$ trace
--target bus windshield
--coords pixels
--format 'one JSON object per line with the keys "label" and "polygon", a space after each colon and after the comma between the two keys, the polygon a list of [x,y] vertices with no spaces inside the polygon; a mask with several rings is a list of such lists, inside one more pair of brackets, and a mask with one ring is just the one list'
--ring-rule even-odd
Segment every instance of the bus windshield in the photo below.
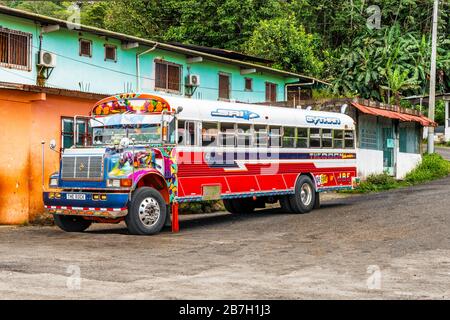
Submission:
{"label": "bus windshield", "polygon": [[136,144],[158,144],[162,142],[161,131],[161,124],[145,124],[141,125],[138,124],[134,125],[119,125],[113,126],[97,127],[93,129],[93,145],[110,145],[119,144],[120,140],[125,137],[130,139],[134,139]]}

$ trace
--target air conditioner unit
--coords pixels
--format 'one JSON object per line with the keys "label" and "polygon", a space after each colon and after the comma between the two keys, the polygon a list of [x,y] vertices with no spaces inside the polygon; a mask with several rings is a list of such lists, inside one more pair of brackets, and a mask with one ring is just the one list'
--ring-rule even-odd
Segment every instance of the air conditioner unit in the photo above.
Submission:
{"label": "air conditioner unit", "polygon": [[38,64],[39,66],[50,67],[55,67],[56,65],[56,55],[53,53],[45,51],[44,52],[43,50],[39,52],[39,57]]}
{"label": "air conditioner unit", "polygon": [[188,78],[188,82],[187,85],[190,86],[196,87],[200,85],[200,76],[196,74],[189,74]]}

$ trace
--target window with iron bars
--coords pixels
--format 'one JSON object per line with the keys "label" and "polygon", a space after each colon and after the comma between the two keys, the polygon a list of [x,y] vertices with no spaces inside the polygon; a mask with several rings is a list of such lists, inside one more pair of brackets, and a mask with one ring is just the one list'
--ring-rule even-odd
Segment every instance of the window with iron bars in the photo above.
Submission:
{"label": "window with iron bars", "polygon": [[32,34],[26,33],[20,31],[12,30],[0,27],[0,66],[21,70],[31,71],[31,42]]}

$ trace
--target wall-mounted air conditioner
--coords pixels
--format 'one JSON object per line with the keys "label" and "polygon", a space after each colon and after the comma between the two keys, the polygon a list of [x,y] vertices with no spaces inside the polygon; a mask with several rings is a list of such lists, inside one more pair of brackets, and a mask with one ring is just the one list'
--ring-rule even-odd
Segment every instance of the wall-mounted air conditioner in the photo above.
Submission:
{"label": "wall-mounted air conditioner", "polygon": [[200,76],[196,74],[189,74],[187,84],[189,86],[198,87],[200,84]]}
{"label": "wall-mounted air conditioner", "polygon": [[39,53],[38,65],[41,66],[46,67],[50,67],[52,68],[56,66],[56,55],[53,53],[42,50]]}

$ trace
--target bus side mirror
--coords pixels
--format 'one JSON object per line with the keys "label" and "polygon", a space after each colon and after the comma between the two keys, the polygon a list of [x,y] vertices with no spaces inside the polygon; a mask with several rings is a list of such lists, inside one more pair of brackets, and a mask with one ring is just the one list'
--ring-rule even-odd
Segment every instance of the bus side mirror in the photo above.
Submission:
{"label": "bus side mirror", "polygon": [[51,141],[50,139],[49,146],[51,150],[55,150],[56,146],[56,142],[55,139],[52,139]]}

